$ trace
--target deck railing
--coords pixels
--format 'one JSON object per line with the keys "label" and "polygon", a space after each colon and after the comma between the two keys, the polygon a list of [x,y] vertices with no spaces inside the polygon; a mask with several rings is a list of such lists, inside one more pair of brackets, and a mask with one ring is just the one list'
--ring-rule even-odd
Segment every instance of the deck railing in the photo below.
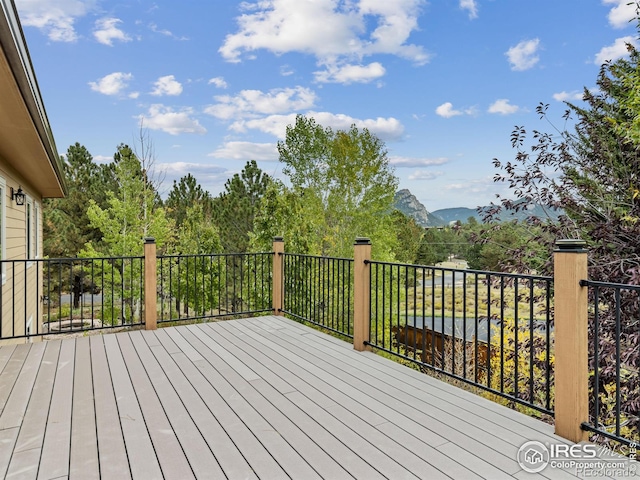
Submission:
{"label": "deck railing", "polygon": [[243,315],[254,315],[272,311],[272,253],[243,253],[239,254],[162,255],[157,257],[157,266],[158,312],[157,323],[188,321]]}
{"label": "deck railing", "polygon": [[549,277],[500,273],[371,261],[371,323],[370,338],[367,345],[449,376],[544,413],[552,414],[553,355],[551,303],[553,278]]}
{"label": "deck railing", "polygon": [[284,280],[284,304],[282,312],[299,320],[304,320],[353,339],[353,259],[293,254],[285,253],[283,258]]}
{"label": "deck railing", "polygon": [[589,410],[589,421],[583,424],[583,428],[595,433],[628,445],[638,444],[640,428],[640,373],[637,366],[638,350],[638,338],[640,334],[640,286],[583,280],[581,284],[589,289],[590,306],[589,321],[591,326],[589,338],[590,387]]}
{"label": "deck railing", "polygon": [[[212,318],[255,315],[272,311],[272,253],[260,253],[193,255],[154,255],[151,259],[143,256],[14,260],[0,261],[4,281],[0,289],[0,341],[50,335],[80,333],[93,330],[149,326],[144,314],[152,307],[154,323],[194,321]],[[156,271],[151,291],[145,291],[152,281],[145,273],[150,259]],[[151,299],[155,300],[153,306],[149,306]]]}

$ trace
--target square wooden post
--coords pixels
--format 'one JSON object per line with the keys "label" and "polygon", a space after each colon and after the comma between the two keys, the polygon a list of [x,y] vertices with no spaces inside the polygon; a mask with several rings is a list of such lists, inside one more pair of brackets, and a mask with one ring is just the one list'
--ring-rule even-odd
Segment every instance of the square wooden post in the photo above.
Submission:
{"label": "square wooden post", "polygon": [[581,429],[581,424],[589,420],[588,379],[589,374],[588,359],[588,288],[580,285],[580,281],[588,279],[588,252],[585,248],[585,242],[581,240],[557,240],[554,258],[555,366],[555,434],[574,442],[588,440],[588,433]]}
{"label": "square wooden post", "polygon": [[144,247],[144,318],[146,330],[155,330],[157,327],[157,269],[156,246],[155,239],[150,237],[146,237]]}
{"label": "square wooden post", "polygon": [[354,247],[354,311],[353,344],[354,348],[358,351],[362,351],[371,349],[364,343],[369,341],[370,335],[370,280],[371,241],[367,238],[357,238]]}
{"label": "square wooden post", "polygon": [[284,244],[283,237],[274,237],[273,242],[273,250],[274,254],[273,261],[272,277],[273,281],[272,288],[273,315],[281,315],[282,313],[284,297],[284,275],[283,271],[284,261]]}

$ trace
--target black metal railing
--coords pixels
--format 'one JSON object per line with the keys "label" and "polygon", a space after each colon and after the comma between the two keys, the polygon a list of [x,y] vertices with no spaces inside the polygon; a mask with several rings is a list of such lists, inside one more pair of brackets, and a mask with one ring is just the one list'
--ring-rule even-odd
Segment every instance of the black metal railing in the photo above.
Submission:
{"label": "black metal railing", "polygon": [[627,445],[640,444],[640,380],[638,343],[640,336],[640,286],[583,280],[580,285],[588,287],[590,304],[589,315],[590,421],[583,424],[583,428],[609,439],[615,440]]}
{"label": "black metal railing", "polygon": [[232,317],[252,315],[272,311],[272,263],[273,253],[244,253],[236,254],[165,255],[157,257],[158,287],[158,323],[201,320],[219,317]]}
{"label": "black metal railing", "polygon": [[305,255],[284,253],[283,269],[284,273],[283,287],[284,293],[284,299],[283,312],[292,318],[309,322],[350,338],[353,338],[353,259]]}
{"label": "black metal railing", "polygon": [[0,262],[3,278],[3,285],[0,289],[0,300],[2,320],[1,339],[83,332],[88,330],[136,326],[143,324],[142,315],[144,296],[143,274],[144,266],[143,257],[127,257],[38,259],[24,260],[7,260]]}
{"label": "black metal railing", "polygon": [[[122,257],[39,259],[1,261],[2,283],[0,292],[0,340],[85,332],[91,330],[143,326],[145,302],[144,293],[144,256]],[[210,318],[254,315],[272,311],[272,253],[192,255],[157,256],[157,323],[201,320]]]}
{"label": "black metal railing", "polygon": [[466,270],[371,261],[371,325],[369,345],[383,351],[454,378],[543,413],[553,414],[553,324],[551,304],[553,279],[549,277]]}

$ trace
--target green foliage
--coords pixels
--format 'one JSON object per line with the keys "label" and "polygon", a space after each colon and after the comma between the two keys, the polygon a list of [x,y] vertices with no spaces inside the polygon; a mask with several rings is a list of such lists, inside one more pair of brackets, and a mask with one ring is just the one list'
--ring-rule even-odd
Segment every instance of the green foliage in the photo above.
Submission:
{"label": "green foliage", "polygon": [[[300,252],[344,257],[352,256],[355,237],[369,237],[373,244],[373,255],[379,259],[392,259],[396,241],[391,214],[397,181],[389,164],[384,143],[366,129],[359,130],[354,124],[348,131],[335,131],[317,124],[313,118],[298,116],[295,125],[288,126],[285,140],[278,143],[278,149],[284,172],[289,178],[292,187],[279,186],[269,192],[262,206],[260,226],[264,229],[256,232],[256,237],[263,242],[273,232],[286,237],[288,242],[309,248]],[[277,229],[265,224],[269,213],[276,217]],[[310,240],[295,239],[292,235],[311,233]],[[282,198],[277,200],[273,195],[279,193]]]}
{"label": "green foliage", "polygon": [[199,205],[203,213],[205,218],[211,217],[212,201],[210,194],[202,189],[195,178],[189,173],[177,182],[174,180],[173,186],[168,195],[165,205],[167,212],[167,216],[172,219],[177,227],[181,227],[187,216],[187,209],[195,205]]}
{"label": "green foliage", "polygon": [[63,161],[63,167],[68,189],[67,197],[56,199],[45,199],[43,209],[44,255],[53,258],[58,258],[75,256],[87,242],[99,243],[101,239],[101,231],[90,224],[87,214],[87,206],[91,200],[104,208],[106,201],[106,193],[113,185],[112,170],[106,165],[99,165],[93,162],[92,156],[84,146],[77,143],[68,148],[66,157]]}
{"label": "green foliage", "polygon": [[240,253],[249,251],[250,234],[254,229],[255,218],[262,198],[265,194],[272,178],[260,170],[255,160],[247,162],[241,174],[236,174],[225,183],[225,191],[213,200],[213,216],[218,227],[224,234],[221,238],[224,251],[228,253]]}
{"label": "green foliage", "polygon": [[89,242],[83,251],[83,256],[125,256],[142,254],[144,237],[154,237],[159,249],[169,240],[172,230],[171,223],[158,203],[156,190],[150,185],[142,171],[140,161],[128,146],[120,144],[115,159],[115,172],[118,190],[107,192],[107,207],[103,208],[92,199],[86,213],[92,227],[98,229],[102,234],[102,245],[97,245],[93,242]]}

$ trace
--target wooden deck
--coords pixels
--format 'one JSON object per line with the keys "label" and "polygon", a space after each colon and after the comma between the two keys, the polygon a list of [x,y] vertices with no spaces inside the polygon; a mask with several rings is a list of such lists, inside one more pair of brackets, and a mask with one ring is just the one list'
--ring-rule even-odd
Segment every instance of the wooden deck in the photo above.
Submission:
{"label": "wooden deck", "polygon": [[356,353],[349,344],[281,317],[261,317],[249,319],[102,335],[0,347],[0,478],[74,478],[265,479],[377,479],[439,479],[576,478],[568,472],[547,468],[541,476],[524,473],[516,461],[517,449],[526,441],[558,442],[552,427],[368,352]]}

